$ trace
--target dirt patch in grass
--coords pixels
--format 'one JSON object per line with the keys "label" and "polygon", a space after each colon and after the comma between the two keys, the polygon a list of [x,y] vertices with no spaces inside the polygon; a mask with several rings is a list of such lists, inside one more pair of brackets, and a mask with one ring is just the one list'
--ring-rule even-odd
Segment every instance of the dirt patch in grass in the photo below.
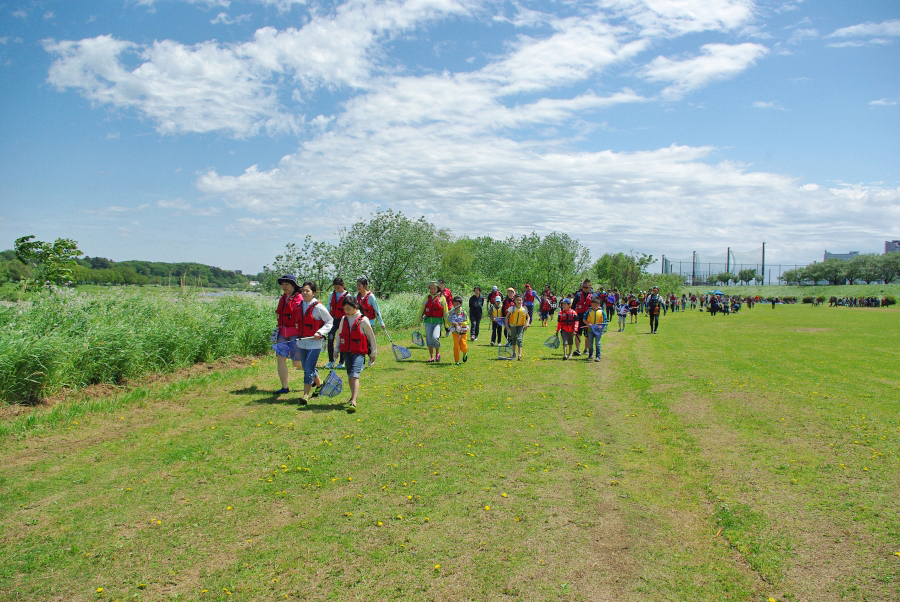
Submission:
{"label": "dirt patch in grass", "polygon": [[795,332],[808,332],[806,333],[824,332],[830,331],[833,329],[829,328],[800,328],[795,330],[797,331]]}

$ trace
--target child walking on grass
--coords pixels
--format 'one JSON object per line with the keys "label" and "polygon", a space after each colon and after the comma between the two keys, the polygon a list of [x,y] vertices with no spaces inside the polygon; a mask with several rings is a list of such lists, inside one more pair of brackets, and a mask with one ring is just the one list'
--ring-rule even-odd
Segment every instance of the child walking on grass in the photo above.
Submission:
{"label": "child walking on grass", "polygon": [[[531,316],[528,311],[523,305],[523,296],[517,293],[514,298],[514,305],[509,308],[507,316],[507,324],[509,331],[509,341],[510,345],[514,346],[513,357],[521,360],[523,353],[523,337],[524,333],[530,325],[531,320]],[[516,355],[515,347],[518,347],[518,355]]]}
{"label": "child walking on grass", "polygon": [[370,322],[359,310],[359,302],[353,297],[348,295],[343,298],[343,309],[344,315],[338,328],[338,336],[340,337],[339,348],[344,356],[351,394],[346,411],[351,414],[356,411],[360,377],[365,364],[366,356],[370,359],[370,366],[374,364],[377,353],[375,335]]}
{"label": "child walking on grass", "polygon": [[629,306],[623,299],[617,308],[619,332],[625,332],[626,322],[627,318],[629,314]]}
{"label": "child walking on grass", "polygon": [[495,340],[497,345],[503,344],[505,317],[502,306],[502,298],[497,294],[489,310],[489,316],[492,324],[491,341],[491,346],[495,346]]}
{"label": "child walking on grass", "polygon": [[460,365],[460,354],[462,354],[462,362],[467,362],[468,356],[467,334],[469,330],[468,316],[462,308],[462,296],[456,296],[452,298],[453,306],[449,314],[449,320],[451,325],[450,330],[453,338],[454,356],[456,365]]}
{"label": "child walking on grass", "polygon": [[601,300],[598,296],[594,296],[591,301],[591,308],[584,315],[585,324],[588,326],[587,331],[588,355],[587,360],[590,361],[593,355],[595,363],[600,361],[601,347],[600,339],[602,335],[598,332],[604,323],[604,311]]}
{"label": "child walking on grass", "polygon": [[557,317],[557,333],[562,337],[563,360],[569,359],[573,351],[574,334],[579,326],[579,322],[577,314],[571,307],[571,300],[567,298],[561,301],[561,308]]}

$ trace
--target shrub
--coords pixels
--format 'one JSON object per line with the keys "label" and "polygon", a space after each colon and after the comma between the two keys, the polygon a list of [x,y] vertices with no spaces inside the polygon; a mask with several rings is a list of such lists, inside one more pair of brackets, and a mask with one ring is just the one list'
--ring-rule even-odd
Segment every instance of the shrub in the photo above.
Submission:
{"label": "shrub", "polygon": [[883,305],[886,306],[895,305],[897,302],[895,295],[888,294],[884,296],[883,301]]}
{"label": "shrub", "polygon": [[814,302],[815,298],[812,296],[803,296],[801,302],[804,304],[811,304]]}
{"label": "shrub", "polygon": [[826,296],[822,295],[820,295],[816,297],[816,301],[820,303],[822,303],[826,301]]}

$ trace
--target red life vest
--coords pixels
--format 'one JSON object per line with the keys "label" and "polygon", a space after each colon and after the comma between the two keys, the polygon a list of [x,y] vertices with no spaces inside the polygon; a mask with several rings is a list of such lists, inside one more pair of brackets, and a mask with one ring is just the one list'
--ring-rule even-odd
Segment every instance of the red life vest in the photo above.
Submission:
{"label": "red life vest", "polygon": [[300,310],[302,299],[301,295],[295,295],[288,298],[286,294],[282,294],[276,309],[278,330],[280,335],[285,338],[298,336],[299,332],[298,326]]}
{"label": "red life vest", "polygon": [[302,337],[314,336],[318,330],[324,326],[325,322],[317,318],[313,314],[313,309],[320,303],[317,301],[312,301],[307,307],[306,311],[302,314],[299,326],[299,335]]}
{"label": "red life vest", "polygon": [[441,301],[442,295],[439,293],[434,296],[429,295],[428,299],[425,304],[424,313],[425,317],[436,318],[434,317],[444,318],[444,310]]}
{"label": "red life vest", "polygon": [[443,296],[445,297],[447,304],[448,308],[452,307],[452,294],[449,288],[444,288],[443,292]]}
{"label": "red life vest", "polygon": [[591,304],[592,294],[581,291],[577,294],[578,298],[575,302],[574,311],[579,314],[583,314],[591,308]]}
{"label": "red life vest", "polygon": [[541,303],[540,307],[541,311],[550,311],[551,307],[549,297],[543,297]]}
{"label": "red life vest", "polygon": [[345,315],[343,308],[343,301],[348,291],[344,291],[339,297],[337,292],[333,291],[330,298],[329,312],[335,320],[338,321]]}
{"label": "red life vest", "polygon": [[528,303],[533,303],[537,297],[537,296],[533,289],[526,289],[526,290],[523,296],[523,302]]}
{"label": "red life vest", "polygon": [[504,315],[506,315],[509,307],[514,306],[514,299],[510,299],[508,296],[503,299],[502,308]]}
{"label": "red life vest", "polygon": [[348,353],[365,354],[369,353],[368,339],[361,329],[361,324],[362,316],[357,314],[351,326],[348,315],[344,319],[340,334],[340,342],[339,347],[341,352]]}
{"label": "red life vest", "polygon": [[374,293],[368,292],[363,297],[359,292],[357,295],[357,300],[359,303],[359,308],[363,315],[367,317],[370,321],[376,318],[376,313],[374,308],[369,301],[370,296]]}
{"label": "red life vest", "polygon": [[558,322],[560,325],[560,329],[566,332],[574,332],[578,321],[578,315],[571,309],[560,311],[558,315]]}

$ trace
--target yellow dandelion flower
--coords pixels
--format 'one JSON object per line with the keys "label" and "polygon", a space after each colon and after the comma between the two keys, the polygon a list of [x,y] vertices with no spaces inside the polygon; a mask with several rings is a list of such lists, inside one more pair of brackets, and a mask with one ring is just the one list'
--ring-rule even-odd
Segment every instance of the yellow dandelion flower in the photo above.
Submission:
{"label": "yellow dandelion flower", "polygon": [[96,593],[100,594],[101,593],[105,590],[101,587],[99,587],[96,589]]}
{"label": "yellow dandelion flower", "polygon": [[484,508],[485,511],[490,511],[490,507],[489,505],[485,505]]}
{"label": "yellow dandelion flower", "polygon": [[504,498],[507,498],[508,496],[508,494],[504,492],[500,495]]}
{"label": "yellow dandelion flower", "polygon": [[440,564],[435,564],[433,569],[437,571],[440,570],[441,566]]}

